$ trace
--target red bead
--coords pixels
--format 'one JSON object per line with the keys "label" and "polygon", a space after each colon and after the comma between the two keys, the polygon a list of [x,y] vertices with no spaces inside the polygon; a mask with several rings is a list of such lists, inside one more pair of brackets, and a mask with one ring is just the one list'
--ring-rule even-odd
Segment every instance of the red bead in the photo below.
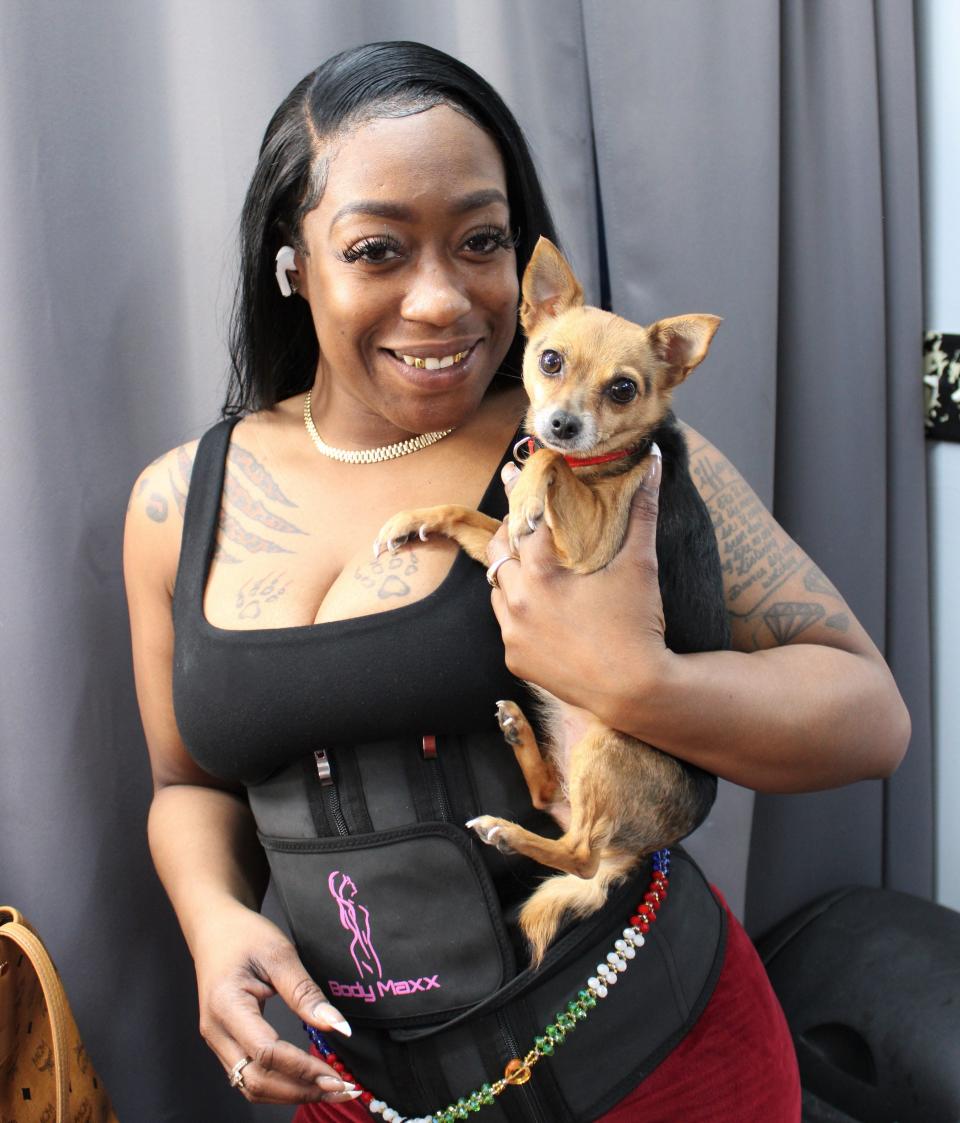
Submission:
{"label": "red bead", "polygon": [[354,1083],[355,1081],[353,1075],[348,1071],[344,1069],[340,1074],[342,1079],[347,1082]]}
{"label": "red bead", "polygon": [[665,880],[665,875],[659,870],[654,870],[652,876],[652,881],[657,882]]}
{"label": "red bead", "polygon": [[630,917],[630,922],[631,926],[635,927],[639,927],[642,922],[643,922],[643,918],[639,915],[634,915]]}
{"label": "red bead", "polygon": [[345,1070],[345,1065],[339,1061],[334,1061],[332,1066],[341,1076]]}
{"label": "red bead", "polygon": [[656,910],[660,905],[660,897],[658,893],[654,892],[648,892],[643,900]]}
{"label": "red bead", "polygon": [[363,1091],[359,1098],[362,1103],[366,1105],[370,1104],[374,1098],[373,1094],[368,1091]]}
{"label": "red bead", "polygon": [[640,921],[640,923],[636,925],[642,933],[646,934],[649,930],[649,924],[645,921]]}
{"label": "red bead", "polygon": [[339,1060],[336,1054],[332,1052],[330,1052],[324,1055],[324,1059],[328,1064],[333,1065]]}

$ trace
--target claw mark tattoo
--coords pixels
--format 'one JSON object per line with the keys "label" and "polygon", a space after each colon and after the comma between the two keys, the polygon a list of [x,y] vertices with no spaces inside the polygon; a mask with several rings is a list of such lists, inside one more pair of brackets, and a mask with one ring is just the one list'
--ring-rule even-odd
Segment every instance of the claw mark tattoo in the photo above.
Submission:
{"label": "claw mark tattoo", "polygon": [[274,603],[282,597],[293,579],[287,580],[281,584],[285,575],[283,571],[269,573],[259,578],[252,578],[239,587],[236,600],[236,609],[240,619],[256,619],[260,617],[264,605]]}
{"label": "claw mark tattoo", "polygon": [[302,534],[306,533],[294,524],[268,511],[261,501],[255,498],[228,472],[224,486],[224,494],[228,502],[237,510],[252,520],[260,523],[273,530],[285,533]]}
{"label": "claw mark tattoo", "polygon": [[246,478],[269,498],[288,507],[297,507],[283,493],[272,477],[250,452],[238,446],[232,445],[228,454],[228,458]]}

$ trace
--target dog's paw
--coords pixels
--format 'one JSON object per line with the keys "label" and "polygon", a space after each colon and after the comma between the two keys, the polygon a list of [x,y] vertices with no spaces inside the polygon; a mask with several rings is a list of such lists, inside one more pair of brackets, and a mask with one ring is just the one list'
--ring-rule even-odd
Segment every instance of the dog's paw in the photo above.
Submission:
{"label": "dog's paw", "polygon": [[521,743],[526,720],[522,712],[516,704],[510,701],[497,701],[497,720],[504,738],[509,744],[514,745]]}
{"label": "dog's paw", "polygon": [[400,512],[385,523],[378,533],[373,546],[373,556],[375,561],[386,550],[393,553],[413,538],[426,542],[430,529],[418,512]]}
{"label": "dog's paw", "polygon": [[504,820],[491,816],[483,815],[470,820],[465,824],[468,829],[472,829],[485,844],[494,846],[499,850],[506,853],[512,852],[504,836],[504,828],[509,826]]}
{"label": "dog's paw", "polygon": [[544,516],[544,504],[541,498],[535,495],[524,498],[521,502],[511,505],[511,509],[507,520],[510,545],[513,552],[517,552],[519,542],[521,538],[534,532]]}

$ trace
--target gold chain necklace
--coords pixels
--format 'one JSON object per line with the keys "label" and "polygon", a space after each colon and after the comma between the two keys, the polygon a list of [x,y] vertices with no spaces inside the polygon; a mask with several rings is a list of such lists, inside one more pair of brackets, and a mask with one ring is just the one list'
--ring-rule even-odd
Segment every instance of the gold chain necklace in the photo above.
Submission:
{"label": "gold chain necklace", "polygon": [[439,441],[451,433],[453,429],[426,433],[392,444],[371,449],[357,450],[345,450],[327,444],[320,435],[313,420],[311,404],[312,390],[306,394],[303,413],[305,428],[314,445],[321,454],[342,463],[359,464],[377,463],[398,458],[425,448]]}

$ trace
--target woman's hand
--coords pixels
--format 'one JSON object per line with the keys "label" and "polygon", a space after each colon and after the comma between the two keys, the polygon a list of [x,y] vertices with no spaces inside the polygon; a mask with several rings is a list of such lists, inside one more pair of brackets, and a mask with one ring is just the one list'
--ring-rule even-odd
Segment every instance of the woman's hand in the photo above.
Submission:
{"label": "woman's hand", "polygon": [[[597,713],[598,696],[618,687],[618,667],[626,659],[632,667],[647,667],[651,687],[672,656],[664,644],[664,616],[658,581],[656,534],[661,464],[659,451],[633,499],[626,537],[619,553],[605,568],[583,577],[559,566],[548,531],[541,522],[535,532],[519,539],[519,566],[508,560],[499,567],[492,602],[502,632],[507,666],[517,676],[545,688],[564,701]],[[511,554],[505,525],[490,542],[487,555],[492,563]],[[504,466],[502,476],[508,495],[520,474],[513,463]]]}
{"label": "woman's hand", "polygon": [[229,1075],[245,1057],[250,1061],[241,1070],[242,1082],[237,1086],[248,1101],[266,1103],[347,1102],[361,1094],[328,1065],[305,1050],[283,1040],[261,1014],[266,1000],[276,994],[303,1020],[323,1031],[351,1032],[348,1024],[310,977],[286,935],[268,919],[236,902],[228,902],[194,939],[193,950],[198,981],[201,1034]]}

